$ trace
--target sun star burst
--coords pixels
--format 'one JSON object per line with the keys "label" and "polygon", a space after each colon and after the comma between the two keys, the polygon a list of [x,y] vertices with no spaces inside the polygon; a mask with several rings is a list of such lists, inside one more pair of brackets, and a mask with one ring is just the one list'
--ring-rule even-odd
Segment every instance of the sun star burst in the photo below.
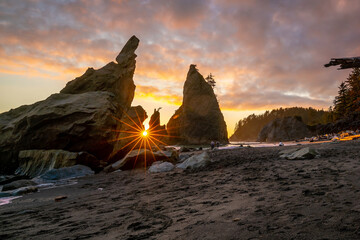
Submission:
{"label": "sun star burst", "polygon": [[[131,122],[125,122],[118,118],[113,116],[115,120],[127,126],[131,130],[119,130],[105,129],[112,131],[121,133],[126,135],[115,139],[109,140],[110,142],[119,141],[126,139],[130,142],[123,145],[119,150],[120,151],[127,147],[132,148],[126,152],[130,152],[135,149],[139,152],[134,163],[134,169],[138,159],[141,149],[145,149],[144,158],[144,165],[146,169],[146,165],[147,167],[147,160],[153,160],[150,162],[148,164],[151,164],[151,162],[156,161],[154,153],[155,148],[155,151],[159,151],[165,156],[167,155],[163,151],[158,144],[165,145],[165,146],[168,144],[158,139],[161,137],[169,137],[171,136],[160,134],[160,130],[155,128],[157,127],[149,124],[142,125],[142,122],[136,110],[137,121],[132,118],[125,112],[124,113]],[[147,158],[147,150],[151,151],[152,159],[148,159]]]}

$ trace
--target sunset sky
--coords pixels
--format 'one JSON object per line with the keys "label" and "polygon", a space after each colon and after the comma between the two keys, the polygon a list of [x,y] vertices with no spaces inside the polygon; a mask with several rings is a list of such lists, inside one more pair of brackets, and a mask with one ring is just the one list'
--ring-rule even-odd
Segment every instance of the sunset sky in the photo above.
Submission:
{"label": "sunset sky", "polygon": [[285,0],[281,1],[231,0],[128,0],[0,0],[0,113],[25,104],[31,104],[61,90],[67,82],[83,74],[88,67],[100,68],[108,62],[113,61],[125,43],[134,34],[140,39],[134,80],[137,87],[133,105],[142,105],[150,116],[155,108],[161,107],[161,123],[165,124],[181,103],[183,86],[190,63],[196,64],[201,74],[205,76],[212,72],[217,83],[215,89],[230,135],[234,129],[235,122],[252,113],[259,113],[273,108],[297,106],[327,109],[331,105],[339,84],[345,79],[351,70],[339,70],[322,67],[333,57],[343,57],[360,56],[360,0]]}

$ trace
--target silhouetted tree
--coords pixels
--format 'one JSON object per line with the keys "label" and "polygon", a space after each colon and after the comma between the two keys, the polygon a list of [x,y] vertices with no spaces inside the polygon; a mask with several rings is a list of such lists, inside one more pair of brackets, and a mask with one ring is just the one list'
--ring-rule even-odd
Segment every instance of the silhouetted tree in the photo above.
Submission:
{"label": "silhouetted tree", "polygon": [[347,77],[346,83],[348,87],[347,105],[347,109],[346,113],[359,112],[360,110],[360,69],[358,68],[354,68],[352,72],[350,73],[348,79]]}
{"label": "silhouetted tree", "polygon": [[348,92],[349,92],[347,84],[344,82],[342,82],[339,87],[338,94],[339,95],[335,97],[334,102],[334,109],[335,119],[338,119],[345,115],[347,111],[348,101]]}
{"label": "silhouetted tree", "polygon": [[216,83],[214,78],[215,76],[210,73],[205,79],[209,85],[213,88],[215,87]]}
{"label": "silhouetted tree", "polygon": [[340,119],[347,115],[357,112],[360,112],[360,69],[355,67],[349,75],[346,81],[341,83],[339,87],[338,94],[334,100],[334,112],[335,120]]}

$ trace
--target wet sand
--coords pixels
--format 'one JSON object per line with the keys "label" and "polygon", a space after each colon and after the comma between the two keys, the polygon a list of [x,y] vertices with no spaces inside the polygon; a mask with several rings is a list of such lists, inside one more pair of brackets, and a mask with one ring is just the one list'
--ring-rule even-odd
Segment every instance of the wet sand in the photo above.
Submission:
{"label": "wet sand", "polygon": [[[210,153],[212,159],[217,160],[205,168],[194,171],[177,170],[166,173],[149,174],[142,170],[127,171],[96,175],[79,179],[79,184],[45,190],[16,199],[11,204],[0,206],[0,239],[230,239],[360,239],[360,140],[348,142],[317,144],[311,146],[320,152],[321,158],[309,160],[280,160],[278,152],[286,148],[296,148],[300,146],[264,148],[245,148],[218,150]],[[53,201],[58,196],[68,196],[60,201]]]}

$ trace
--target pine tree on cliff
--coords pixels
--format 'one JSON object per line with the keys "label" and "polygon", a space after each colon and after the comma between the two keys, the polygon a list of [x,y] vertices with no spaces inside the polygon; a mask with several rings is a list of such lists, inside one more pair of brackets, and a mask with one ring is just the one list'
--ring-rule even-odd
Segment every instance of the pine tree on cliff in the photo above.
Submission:
{"label": "pine tree on cliff", "polygon": [[352,114],[356,112],[360,112],[360,68],[354,68],[345,82],[342,82],[339,87],[338,96],[335,97],[334,103],[334,107],[335,119],[339,119],[347,115]]}
{"label": "pine tree on cliff", "polygon": [[349,92],[347,84],[344,82],[342,82],[339,87],[338,94],[339,95],[335,97],[334,104],[334,108],[335,118],[338,119],[345,115],[347,111],[348,101],[348,92]]}
{"label": "pine tree on cliff", "polygon": [[347,83],[349,89],[348,94],[347,112],[345,113],[360,112],[360,68],[354,68],[347,79],[346,83]]}

